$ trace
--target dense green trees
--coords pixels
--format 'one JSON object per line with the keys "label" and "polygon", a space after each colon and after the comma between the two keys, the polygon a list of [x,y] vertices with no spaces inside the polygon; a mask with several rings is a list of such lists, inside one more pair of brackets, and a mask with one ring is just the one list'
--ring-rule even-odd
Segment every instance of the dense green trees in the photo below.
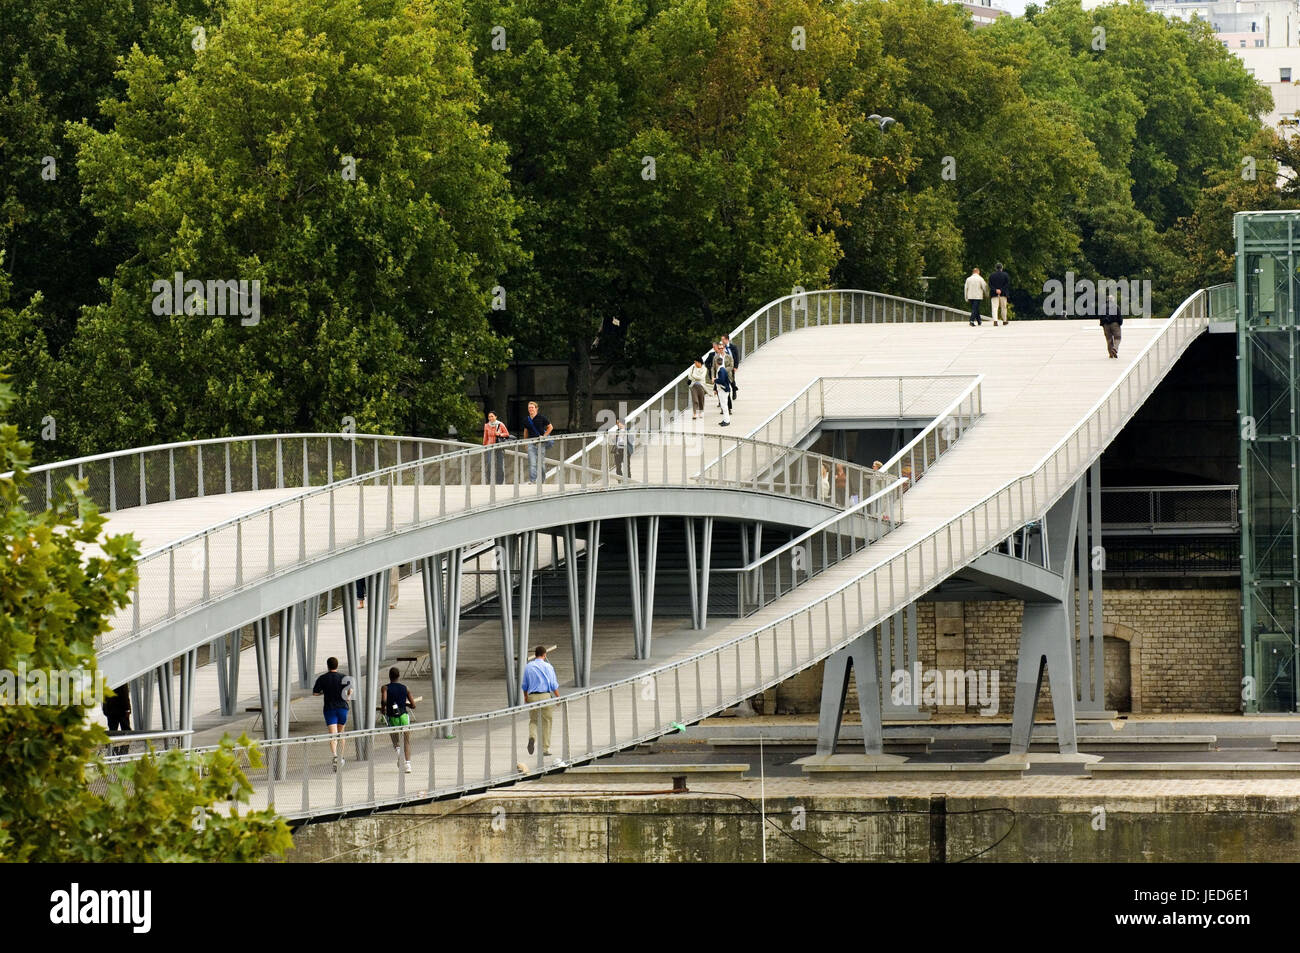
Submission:
{"label": "dense green trees", "polygon": [[[40,515],[31,515],[23,504],[23,475],[30,459],[30,445],[20,440],[14,424],[0,424],[0,472],[12,472],[0,479],[0,614],[0,671],[22,680],[4,685],[5,700],[0,706],[0,861],[72,862],[185,860],[194,861],[253,860],[285,851],[290,842],[286,824],[267,811],[240,814],[217,806],[231,800],[244,801],[250,788],[230,748],[205,757],[203,774],[179,751],[133,764],[94,792],[87,781],[88,766],[107,737],[103,729],[87,721],[82,699],[52,697],[55,673],[77,673],[90,687],[97,679],[94,638],[107,629],[107,617],[129,601],[138,547],[128,536],[101,537],[104,520],[80,489]],[[6,413],[14,396],[8,382],[0,378],[0,414]],[[46,676],[47,694],[27,696],[26,689],[43,687],[26,676],[39,672]],[[148,789],[148,796],[137,795],[133,785]]]}
{"label": "dense green trees", "polygon": [[[1227,209],[1285,202],[1269,176],[1239,185],[1242,156],[1270,154],[1255,138],[1268,95],[1201,23],[1170,21],[1135,4],[1084,11],[1076,0],[1057,0],[976,31],[959,7],[927,0],[125,0],[71,7],[48,0],[0,0],[0,13],[16,26],[0,42],[0,361],[15,371],[15,419],[29,435],[51,415],[60,438],[38,449],[47,458],[191,436],[338,426],[348,416],[364,429],[432,433],[470,422],[463,379],[498,372],[509,356],[569,360],[572,421],[590,426],[593,360],[623,368],[684,357],[776,294],[833,284],[919,296],[929,274],[929,298],[955,303],[969,265],[1009,264],[1021,313],[1033,313],[1042,281],[1063,272],[1152,278],[1159,306],[1169,307],[1199,282],[1202,263],[1222,275]],[[261,320],[154,312],[154,284],[179,272],[191,280],[259,280]],[[54,156],[57,176],[43,179],[44,155]],[[898,120],[883,131],[870,114]]]}

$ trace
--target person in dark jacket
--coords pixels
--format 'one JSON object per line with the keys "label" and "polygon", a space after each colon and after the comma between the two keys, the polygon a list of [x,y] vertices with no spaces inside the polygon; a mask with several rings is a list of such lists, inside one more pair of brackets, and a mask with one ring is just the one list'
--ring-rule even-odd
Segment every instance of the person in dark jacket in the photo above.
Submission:
{"label": "person in dark jacket", "polygon": [[1007,302],[1010,286],[1010,279],[1002,263],[998,262],[988,281],[994,327],[999,326],[999,321],[1005,325],[1008,320],[1008,311]]}
{"label": "person in dark jacket", "polygon": [[1109,297],[1103,306],[1100,323],[1104,333],[1109,358],[1118,358],[1118,349],[1121,338],[1121,330],[1123,319],[1119,312],[1113,297]]}
{"label": "person in dark jacket", "polygon": [[721,337],[723,349],[732,359],[729,371],[729,378],[733,400],[738,398],[738,389],[736,372],[739,368],[741,356],[739,346],[731,342],[730,336],[724,333]]}

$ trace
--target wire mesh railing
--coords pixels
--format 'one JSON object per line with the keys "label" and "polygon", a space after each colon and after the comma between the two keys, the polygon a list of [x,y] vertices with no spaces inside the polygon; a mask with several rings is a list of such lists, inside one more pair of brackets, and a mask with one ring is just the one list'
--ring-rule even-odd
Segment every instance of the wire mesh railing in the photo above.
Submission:
{"label": "wire mesh railing", "polygon": [[[819,499],[814,474],[834,459],[821,454],[777,448],[749,439],[713,434],[658,434],[636,448],[616,446],[602,435],[582,434],[508,442],[507,446],[475,447],[393,467],[292,496],[203,530],[141,556],[137,562],[138,580],[131,605],[112,617],[112,630],[100,637],[99,651],[109,650],[203,606],[297,568],[416,527],[526,498],[583,493],[629,485],[734,487],[815,501]],[[889,480],[865,467],[854,467],[854,479],[868,495],[885,487]],[[717,456],[739,447],[744,451],[730,454],[728,465],[699,478],[700,460],[706,454]],[[766,467],[777,449],[787,464],[780,468]]]}
{"label": "wire mesh railing", "polygon": [[470,446],[462,442],[441,439],[362,434],[301,433],[205,439],[118,451],[42,465],[28,469],[24,491],[29,512],[41,512],[68,495],[67,478],[86,479],[88,497],[105,513],[160,502],[266,489],[316,487]]}

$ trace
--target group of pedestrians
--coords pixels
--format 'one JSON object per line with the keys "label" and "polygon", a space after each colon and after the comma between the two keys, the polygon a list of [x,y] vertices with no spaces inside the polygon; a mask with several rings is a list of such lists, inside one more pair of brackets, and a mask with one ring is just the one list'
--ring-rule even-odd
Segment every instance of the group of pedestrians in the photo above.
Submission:
{"label": "group of pedestrians", "polygon": [[712,389],[721,415],[720,426],[730,426],[730,413],[738,396],[737,371],[740,361],[740,349],[731,340],[725,333],[715,342],[706,356],[696,358],[687,374],[692,404],[693,420],[701,419],[704,415],[707,393]]}
{"label": "group of pedestrians", "polygon": [[[353,677],[338,672],[339,660],[331,656],[327,661],[327,672],[318,677],[313,686],[313,695],[323,696],[323,712],[335,771],[345,764],[344,740],[342,736],[348,721],[355,687]],[[401,674],[396,666],[389,669],[389,682],[380,689],[379,711],[386,727],[410,728],[410,711],[415,709],[417,700],[399,680]],[[411,773],[410,748],[410,731],[393,731],[391,739],[399,767],[404,767],[405,773]]]}
{"label": "group of pedestrians", "polygon": [[[492,483],[501,484],[506,483],[504,443],[514,438],[504,422],[499,419],[494,411],[488,411],[483,429],[482,442],[484,446],[496,448],[486,456],[483,469],[484,484]],[[541,411],[536,401],[529,401],[528,410],[519,435],[519,439],[549,438],[554,430],[553,424]],[[530,482],[536,482],[544,471],[545,454],[554,443],[554,439],[527,444],[528,469]]]}
{"label": "group of pedestrians", "polygon": [[1010,279],[1002,263],[998,262],[993,273],[986,282],[982,276],[978,267],[974,267],[964,286],[964,296],[970,306],[970,326],[982,326],[983,320],[981,310],[985,296],[991,300],[992,319],[994,326],[1007,324],[1009,320],[1008,311],[1008,299],[1010,288]]}
{"label": "group of pedestrians", "polygon": [[[1010,288],[1010,278],[1000,261],[986,282],[977,266],[973,268],[964,285],[964,296],[970,307],[970,326],[982,325],[983,321],[980,311],[985,297],[990,298],[993,326],[1008,324],[1008,299]],[[1109,295],[1101,309],[1100,319],[1109,358],[1117,359],[1123,320],[1113,296]]]}

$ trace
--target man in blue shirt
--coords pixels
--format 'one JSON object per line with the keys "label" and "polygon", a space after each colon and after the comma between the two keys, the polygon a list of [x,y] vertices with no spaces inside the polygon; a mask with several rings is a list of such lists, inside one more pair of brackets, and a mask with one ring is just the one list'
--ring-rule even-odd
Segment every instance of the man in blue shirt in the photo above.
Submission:
{"label": "man in blue shirt", "polygon": [[[559,698],[558,683],[554,668],[546,659],[546,646],[539,645],[535,648],[534,657],[525,667],[522,688],[527,703],[537,702],[552,697]],[[529,735],[527,750],[529,754],[534,754],[539,720],[541,725],[543,755],[551,755],[550,747],[553,706],[544,706],[532,710],[530,714]]]}

